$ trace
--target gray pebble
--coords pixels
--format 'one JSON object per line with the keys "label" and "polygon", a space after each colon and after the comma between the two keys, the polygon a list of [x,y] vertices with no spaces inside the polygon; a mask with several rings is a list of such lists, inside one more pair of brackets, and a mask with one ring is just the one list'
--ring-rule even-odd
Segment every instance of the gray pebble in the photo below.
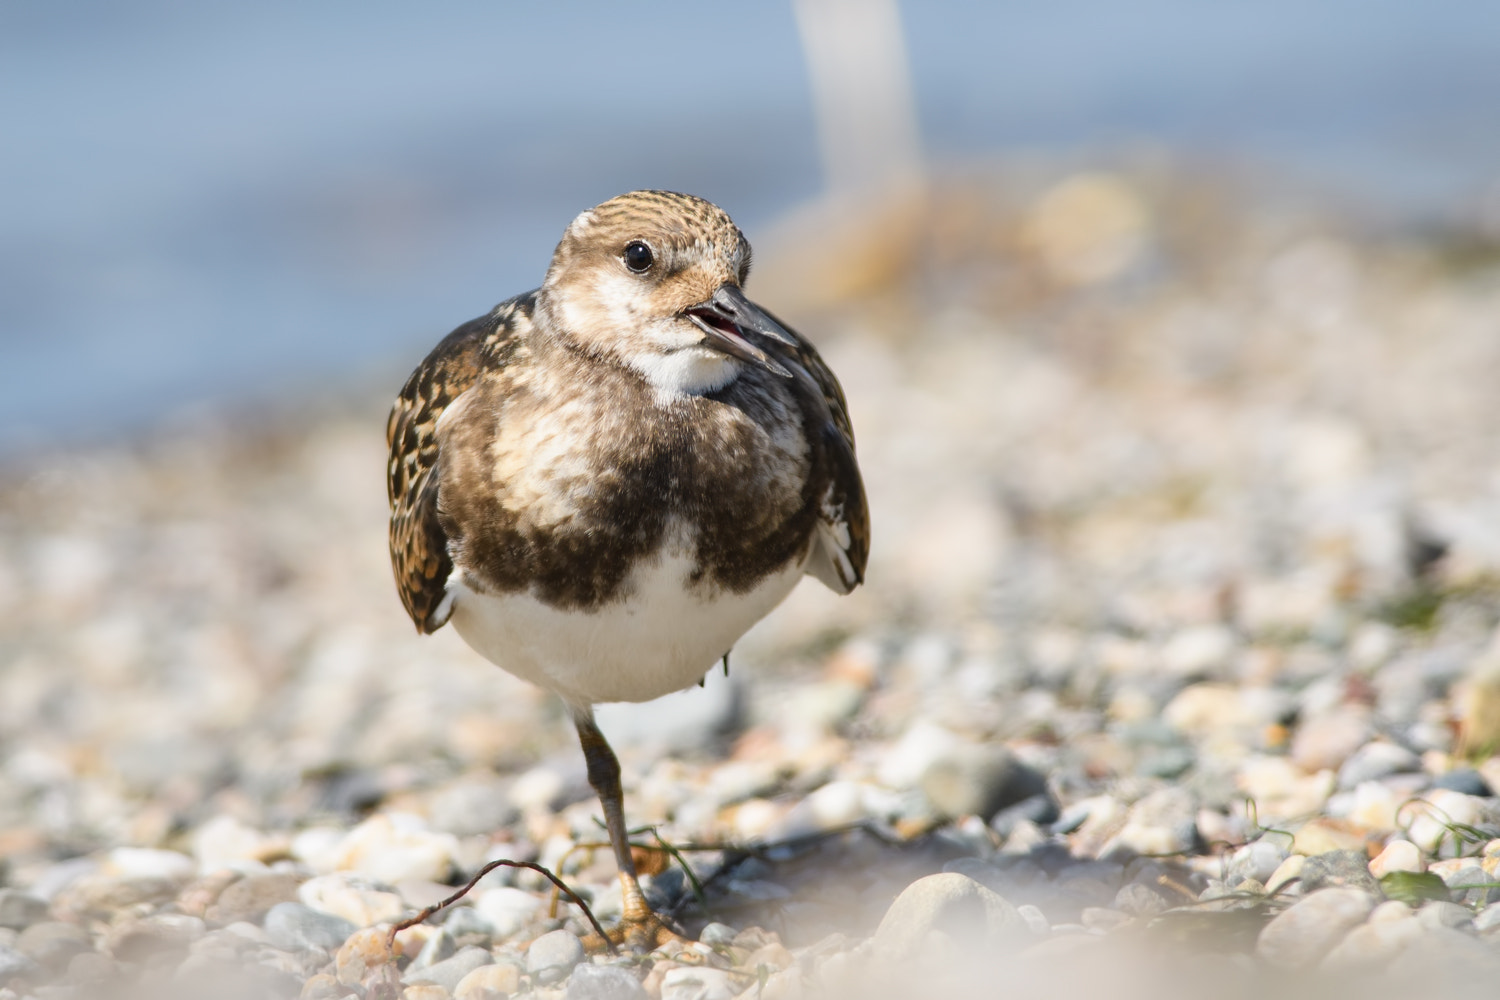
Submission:
{"label": "gray pebble", "polygon": [[222,926],[241,921],[259,924],[271,908],[278,903],[298,901],[298,886],[306,880],[303,876],[287,873],[267,873],[246,876],[228,885],[205,913],[205,919],[216,926]]}
{"label": "gray pebble", "polygon": [[1320,960],[1354,927],[1362,923],[1377,903],[1376,897],[1355,888],[1326,888],[1309,894],[1270,921],[1261,931],[1257,944],[1257,953],[1269,964],[1288,969],[1306,968]]}
{"label": "gray pebble", "polygon": [[1481,798],[1490,798],[1495,794],[1480,772],[1472,768],[1458,768],[1437,777],[1433,783],[1434,787],[1446,789]]}
{"label": "gray pebble", "polygon": [[1475,926],[1472,912],[1465,907],[1456,903],[1434,900],[1423,905],[1417,913],[1417,918],[1428,928],[1436,929],[1440,928],[1459,931],[1472,931]]}
{"label": "gray pebble", "polygon": [[1231,882],[1236,877],[1254,879],[1263,884],[1267,881],[1289,854],[1287,837],[1263,837],[1236,850],[1231,857],[1227,871]]}
{"label": "gray pebble", "polygon": [[584,951],[581,941],[569,931],[559,929],[545,934],[533,941],[527,952],[527,971],[545,984],[558,982],[565,978],[584,957]]}
{"label": "gray pebble", "polygon": [[494,927],[478,910],[471,906],[459,906],[451,909],[447,918],[442,925],[443,929],[456,940],[467,936],[478,935],[491,939],[494,934]]}
{"label": "gray pebble", "polygon": [[13,948],[0,945],[0,985],[4,985],[21,978],[35,975],[41,971],[39,965],[28,956]]}
{"label": "gray pebble", "polygon": [[738,994],[735,981],[723,970],[698,966],[684,966],[669,970],[663,978],[661,989],[661,1000],[733,1000]]}
{"label": "gray pebble", "polygon": [[408,967],[408,972],[429,967],[444,961],[454,955],[458,950],[453,937],[446,924],[429,936],[421,949]]}
{"label": "gray pebble", "polygon": [[282,902],[272,907],[266,915],[264,929],[271,944],[284,951],[304,951],[315,948],[331,951],[343,944],[357,929],[353,923],[341,917],[319,912],[299,902]]}
{"label": "gray pebble", "polygon": [[15,948],[49,969],[62,970],[76,954],[93,950],[92,938],[86,930],[74,924],[52,921],[45,921],[33,925],[22,932],[15,944]]}
{"label": "gray pebble", "polygon": [[699,939],[702,943],[713,945],[729,945],[734,941],[739,932],[735,929],[721,923],[713,922],[705,926],[700,934]]}
{"label": "gray pebble", "polygon": [[1170,906],[1165,897],[1148,886],[1137,883],[1131,883],[1121,888],[1115,898],[1115,907],[1126,913],[1149,917],[1161,913]]}
{"label": "gray pebble", "polygon": [[1056,822],[1060,815],[1059,806],[1050,793],[1043,792],[1023,799],[1002,809],[992,817],[989,824],[992,829],[1003,837],[1008,837],[1022,820],[1041,826]]}
{"label": "gray pebble", "polygon": [[1050,923],[1041,909],[1033,904],[1024,904],[1016,908],[1018,915],[1024,920],[1028,930],[1037,935],[1046,935],[1050,930]]}
{"label": "gray pebble", "polygon": [[992,952],[1013,944],[1028,931],[1027,922],[1007,900],[970,878],[956,873],[940,873],[920,879],[908,886],[889,907],[874,936],[876,952],[898,962],[923,949],[930,931],[942,931],[960,943],[969,943]]}
{"label": "gray pebble", "polygon": [[575,969],[569,979],[565,996],[566,1000],[647,1000],[648,995],[636,976],[627,969],[619,966],[599,966],[582,964]]}
{"label": "gray pebble", "polygon": [[477,947],[467,947],[447,958],[424,968],[408,970],[402,981],[408,985],[431,984],[442,986],[451,994],[455,992],[460,981],[471,972],[476,969],[493,963],[493,957],[488,950]]}
{"label": "gray pebble", "polygon": [[1500,901],[1487,906],[1473,917],[1475,929],[1481,933],[1489,931],[1500,926]]}
{"label": "gray pebble", "polygon": [[48,903],[40,898],[17,889],[0,889],[0,928],[22,930],[45,919],[48,913]]}
{"label": "gray pebble", "polygon": [[1404,747],[1385,742],[1372,742],[1360,747],[1343,762],[1338,771],[1338,787],[1342,790],[1352,790],[1365,781],[1374,781],[1396,774],[1421,771],[1421,757]]}
{"label": "gray pebble", "polygon": [[973,815],[988,820],[1002,809],[1047,792],[1045,776],[1021,763],[1010,751],[1002,746],[988,745],[961,748],[934,762],[922,775],[920,788],[938,814],[952,818]]}
{"label": "gray pebble", "polygon": [[1367,858],[1364,853],[1352,850],[1341,850],[1327,852],[1307,858],[1301,869],[1300,878],[1304,891],[1310,893],[1321,889],[1342,887],[1359,889],[1372,894],[1380,894],[1379,883],[1369,871]]}

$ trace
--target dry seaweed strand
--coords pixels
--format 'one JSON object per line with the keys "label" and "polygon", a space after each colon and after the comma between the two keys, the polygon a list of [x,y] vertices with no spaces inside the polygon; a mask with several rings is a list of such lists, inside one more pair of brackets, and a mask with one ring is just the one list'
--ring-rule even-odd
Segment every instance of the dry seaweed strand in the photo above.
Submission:
{"label": "dry seaweed strand", "polygon": [[499,859],[485,864],[463,887],[439,902],[426,907],[413,916],[400,921],[393,925],[387,936],[387,948],[393,948],[396,934],[401,931],[420,924],[433,915],[463,898],[489,873],[500,867],[523,868],[537,872],[545,877],[581,911],[593,929],[611,953],[615,953],[615,948],[587,904],[557,876],[547,868],[537,863]]}

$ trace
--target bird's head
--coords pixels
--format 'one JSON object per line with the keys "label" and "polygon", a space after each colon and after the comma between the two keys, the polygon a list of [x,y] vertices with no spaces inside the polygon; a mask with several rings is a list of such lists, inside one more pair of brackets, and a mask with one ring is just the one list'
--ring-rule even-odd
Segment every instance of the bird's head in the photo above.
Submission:
{"label": "bird's head", "polygon": [[622,363],[642,374],[660,393],[697,394],[718,390],[738,376],[745,365],[754,365],[788,378],[791,373],[763,348],[766,340],[795,343],[780,323],[745,298],[741,289],[750,266],[750,245],[726,213],[711,203],[693,196],[659,191],[636,191],[611,199],[577,216],[556,249],[543,286],[541,304],[558,335],[581,350]]}

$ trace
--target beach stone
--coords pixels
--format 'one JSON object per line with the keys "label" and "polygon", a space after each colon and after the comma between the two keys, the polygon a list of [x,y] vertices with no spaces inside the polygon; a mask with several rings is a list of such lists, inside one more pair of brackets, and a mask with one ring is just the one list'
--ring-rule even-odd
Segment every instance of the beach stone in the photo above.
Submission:
{"label": "beach stone", "polygon": [[[575,969],[567,984],[566,1000],[647,1000],[648,995],[637,976],[629,970],[619,966],[582,964]],[[466,1000],[459,996],[456,1000]]]}
{"label": "beach stone", "polygon": [[15,942],[15,948],[49,969],[58,970],[65,968],[72,957],[80,953],[94,950],[91,935],[83,928],[73,923],[45,921],[32,925],[20,934]]}
{"label": "beach stone", "polygon": [[1281,968],[1298,969],[1310,966],[1326,955],[1350,930],[1364,921],[1376,904],[1376,898],[1361,890],[1352,888],[1327,888],[1309,894],[1275,917],[1262,929],[1255,950],[1264,961]]}
{"label": "beach stone", "polygon": [[1409,841],[1402,839],[1396,839],[1389,842],[1379,855],[1369,861],[1368,867],[1370,874],[1378,880],[1393,872],[1411,872],[1420,873],[1426,869],[1419,849]]}
{"label": "beach stone", "polygon": [[1022,801],[1047,792],[1046,776],[1020,762],[1007,748],[999,745],[959,746],[931,763],[920,779],[920,788],[937,814],[950,818],[974,815],[987,821],[1001,810]]}
{"label": "beach stone", "polygon": [[1482,933],[1500,927],[1500,901],[1487,906],[1473,917],[1475,929]]}
{"label": "beach stone", "polygon": [[1422,766],[1421,759],[1417,754],[1401,746],[1384,742],[1372,742],[1359,747],[1340,765],[1338,773],[1338,788],[1345,790],[1351,790],[1365,782],[1378,780],[1394,774],[1420,771]]}
{"label": "beach stone", "polygon": [[334,865],[337,869],[357,872],[375,881],[391,884],[409,880],[443,881],[451,871],[459,847],[453,834],[433,832],[420,817],[404,813],[380,813],[369,818],[354,828],[340,841],[333,854]]}
{"label": "beach stone", "polygon": [[1380,895],[1379,883],[1371,873],[1366,856],[1361,852],[1350,850],[1340,850],[1327,852],[1308,858],[1301,870],[1301,880],[1304,891],[1308,893],[1331,887],[1346,887],[1359,889],[1374,895]]}
{"label": "beach stone", "polygon": [[451,1000],[451,992],[444,987],[437,984],[422,983],[408,986],[401,993],[402,1000]]}
{"label": "beach stone", "polygon": [[24,891],[6,888],[0,890],[0,928],[23,930],[32,925],[46,919],[49,907],[47,901]]}
{"label": "beach stone", "polygon": [[668,971],[662,979],[660,995],[661,1000],[732,1000],[740,994],[735,980],[726,970],[697,966],[682,966]]}
{"label": "beach stone", "polygon": [[197,859],[199,869],[205,873],[233,867],[247,861],[259,861],[266,857],[268,851],[278,844],[276,840],[235,818],[228,816],[219,816],[205,822],[194,831],[191,842],[192,855]]}
{"label": "beach stone", "polygon": [[300,902],[283,902],[275,905],[267,912],[264,923],[266,935],[273,946],[286,951],[301,951],[316,948],[333,951],[341,947],[358,928],[354,923],[336,915],[316,910]]}
{"label": "beach stone", "polygon": [[70,983],[78,984],[103,983],[117,980],[120,973],[119,964],[110,958],[97,952],[84,952],[76,955],[69,961],[65,978]]}
{"label": "beach stone", "polygon": [[355,991],[349,986],[338,981],[335,976],[325,973],[320,973],[305,980],[298,1000],[341,1000],[346,997],[356,996]]}
{"label": "beach stone", "polygon": [[206,929],[204,922],[199,918],[178,914],[160,914],[148,917],[127,920],[112,927],[106,937],[105,948],[115,959],[126,962],[139,962],[164,953],[185,952],[193,941],[202,936]]}
{"label": "beach stone", "polygon": [[1339,769],[1351,755],[1367,743],[1372,734],[1369,710],[1362,706],[1345,705],[1303,721],[1298,727],[1290,749],[1291,760],[1306,773]]}
{"label": "beach stone", "polygon": [[1191,849],[1198,839],[1196,823],[1197,803],[1193,794],[1183,787],[1166,787],[1152,793],[1131,806],[1124,825],[1108,842],[1100,852],[1101,857],[1120,851],[1138,855],[1160,855],[1177,853]]}
{"label": "beach stone", "polygon": [[298,886],[297,898],[303,904],[317,911],[340,917],[359,927],[369,926],[383,922],[396,922],[406,913],[405,906],[400,896],[388,887],[359,874],[340,872],[310,879]]}
{"label": "beach stone", "polygon": [[1320,965],[1325,969],[1357,971],[1379,969],[1395,959],[1400,952],[1423,937],[1426,928],[1410,914],[1394,920],[1373,921],[1354,927],[1324,958]]}
{"label": "beach stone", "polygon": [[417,955],[407,968],[407,972],[411,973],[435,964],[453,956],[458,950],[453,936],[445,925],[438,928],[429,935]]}
{"label": "beach stone", "polygon": [[0,945],[0,986],[4,986],[16,980],[37,975],[42,969],[32,958],[10,946]]}
{"label": "beach stone", "polygon": [[1452,902],[1439,900],[1429,900],[1416,912],[1417,919],[1428,929],[1443,929],[1459,931],[1474,930],[1473,912],[1466,907]]}
{"label": "beach stone", "polygon": [[1060,807],[1049,791],[1030,796],[1003,808],[992,816],[989,823],[991,829],[1004,838],[1009,838],[1021,822],[1027,822],[1039,826],[1047,825],[1058,820],[1060,816]]}
{"label": "beach stone", "polygon": [[106,857],[103,871],[114,876],[129,878],[163,878],[184,884],[198,872],[198,865],[192,857],[175,851],[134,847],[118,847],[111,850]]}
{"label": "beach stone", "polygon": [[241,921],[259,924],[273,906],[279,903],[298,901],[298,889],[307,878],[298,874],[275,872],[248,875],[229,884],[204,911],[204,917],[211,925],[222,926]]}
{"label": "beach stone", "polygon": [[487,949],[476,947],[467,947],[449,957],[424,968],[409,969],[403,977],[403,982],[413,985],[422,984],[438,984],[450,993],[455,992],[463,979],[470,973],[479,968],[493,963],[493,958]]}
{"label": "beach stone", "polygon": [[1482,774],[1474,768],[1458,768],[1439,775],[1433,780],[1434,787],[1478,798],[1490,798],[1494,796],[1494,792]]}
{"label": "beach stone", "polygon": [[569,931],[560,929],[544,934],[531,943],[526,955],[527,971],[543,984],[561,982],[585,956],[581,941]]}
{"label": "beach stone", "polygon": [[1452,825],[1472,826],[1479,823],[1484,813],[1484,801],[1476,797],[1447,789],[1437,788],[1426,793],[1420,798],[1429,806],[1413,805],[1408,814],[1413,816],[1406,836],[1428,855],[1450,858],[1462,853],[1459,843],[1450,829]]}
{"label": "beach stone", "polygon": [[502,940],[515,936],[532,921],[543,908],[543,901],[530,893],[511,887],[500,887],[483,892],[476,901],[475,909],[492,927],[495,938]]}
{"label": "beach stone", "polygon": [[903,890],[886,912],[875,934],[875,950],[885,958],[897,962],[911,957],[924,948],[929,932],[940,931],[961,942],[970,941],[995,953],[1019,946],[1028,933],[1027,923],[1008,901],[969,877],[955,873],[940,873],[917,880]]}
{"label": "beach stone", "polygon": [[1238,848],[1230,857],[1227,874],[1241,878],[1251,878],[1265,884],[1289,855],[1287,837],[1264,837]]}
{"label": "beach stone", "polygon": [[1307,860],[1305,856],[1297,854],[1288,856],[1265,883],[1266,890],[1269,894],[1276,895],[1295,880],[1300,880],[1301,871]]}
{"label": "beach stone", "polygon": [[1122,887],[1116,894],[1114,906],[1125,913],[1146,917],[1154,916],[1169,908],[1170,904],[1166,897],[1148,886],[1137,883],[1131,883]]}
{"label": "beach stone", "polygon": [[387,945],[388,933],[386,927],[372,927],[358,930],[348,938],[338,950],[335,957],[335,972],[339,981],[347,985],[360,985],[371,972],[394,961],[399,955],[400,941],[396,942],[394,950]]}
{"label": "beach stone", "polygon": [[704,943],[711,945],[727,945],[732,944],[739,932],[733,928],[721,923],[711,922],[701,930],[699,940]]}

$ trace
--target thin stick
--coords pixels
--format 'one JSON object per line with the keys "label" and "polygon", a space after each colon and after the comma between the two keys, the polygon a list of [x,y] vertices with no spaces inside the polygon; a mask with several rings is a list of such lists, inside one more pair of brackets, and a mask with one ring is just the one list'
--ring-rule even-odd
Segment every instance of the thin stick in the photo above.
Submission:
{"label": "thin stick", "polygon": [[423,909],[414,916],[396,923],[388,933],[387,948],[393,947],[395,937],[398,932],[420,924],[431,916],[461,899],[475,887],[487,874],[500,867],[522,868],[538,872],[552,882],[555,887],[580,909],[594,930],[612,954],[616,953],[615,948],[587,904],[551,871],[537,863],[499,859],[485,864],[470,881],[456,892],[439,902]]}

